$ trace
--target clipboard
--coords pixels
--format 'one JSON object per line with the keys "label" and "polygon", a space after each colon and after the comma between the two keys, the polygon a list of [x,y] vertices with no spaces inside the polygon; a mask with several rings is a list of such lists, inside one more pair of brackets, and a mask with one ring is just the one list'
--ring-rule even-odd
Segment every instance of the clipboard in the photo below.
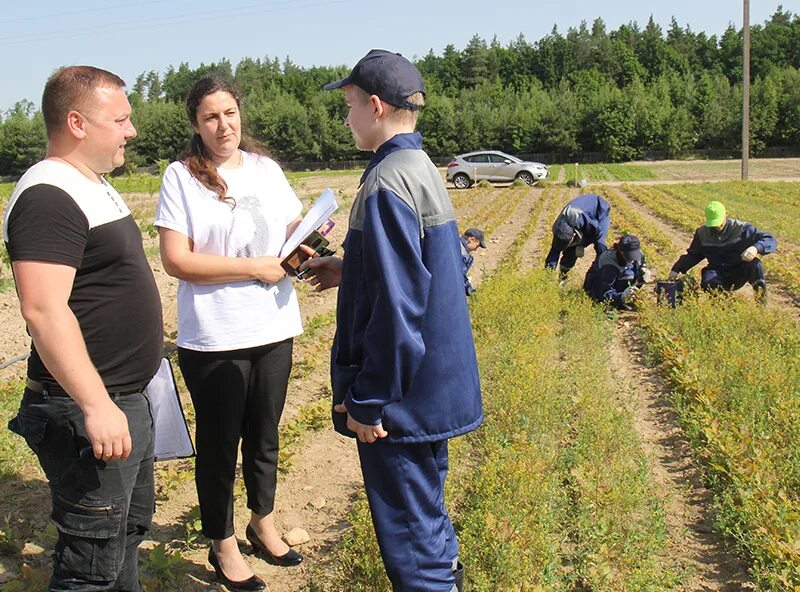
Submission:
{"label": "clipboard", "polygon": [[155,460],[159,461],[195,457],[195,450],[190,435],[189,430],[180,400],[174,375],[169,358],[163,358],[160,367],[151,381],[143,391],[149,400],[154,423],[155,441]]}

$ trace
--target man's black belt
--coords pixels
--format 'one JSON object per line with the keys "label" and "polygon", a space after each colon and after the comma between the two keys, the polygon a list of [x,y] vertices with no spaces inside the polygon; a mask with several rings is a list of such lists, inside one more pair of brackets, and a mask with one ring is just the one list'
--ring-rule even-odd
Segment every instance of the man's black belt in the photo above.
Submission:
{"label": "man's black belt", "polygon": [[[69,397],[68,393],[59,386],[57,385],[47,385],[39,381],[28,378],[26,380],[26,388],[31,391],[37,394],[44,394],[47,392],[47,396],[64,397]],[[122,396],[140,393],[144,390],[144,386],[118,391],[113,391],[108,394],[114,396]]]}

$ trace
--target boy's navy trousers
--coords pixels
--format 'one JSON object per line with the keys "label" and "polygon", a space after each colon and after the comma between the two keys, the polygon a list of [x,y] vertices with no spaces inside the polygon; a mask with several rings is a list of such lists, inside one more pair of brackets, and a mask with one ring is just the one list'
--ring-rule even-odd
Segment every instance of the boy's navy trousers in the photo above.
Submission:
{"label": "boy's navy trousers", "polygon": [[444,485],[448,469],[447,440],[417,443],[393,443],[380,440],[370,444],[357,442],[362,471],[373,523],[385,568],[395,592],[451,592],[456,590],[453,572],[458,556],[458,545],[453,527],[444,504]]}

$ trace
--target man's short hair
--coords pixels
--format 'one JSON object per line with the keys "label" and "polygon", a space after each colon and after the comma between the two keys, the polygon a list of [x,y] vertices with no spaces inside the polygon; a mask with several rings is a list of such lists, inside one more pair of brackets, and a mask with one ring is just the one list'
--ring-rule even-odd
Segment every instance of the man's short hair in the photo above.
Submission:
{"label": "man's short hair", "polygon": [[70,66],[60,68],[53,73],[46,83],[42,97],[42,112],[48,137],[61,128],[65,121],[66,115],[71,111],[87,110],[91,102],[92,95],[100,87],[125,88],[125,82],[115,74],[102,69],[90,66]]}

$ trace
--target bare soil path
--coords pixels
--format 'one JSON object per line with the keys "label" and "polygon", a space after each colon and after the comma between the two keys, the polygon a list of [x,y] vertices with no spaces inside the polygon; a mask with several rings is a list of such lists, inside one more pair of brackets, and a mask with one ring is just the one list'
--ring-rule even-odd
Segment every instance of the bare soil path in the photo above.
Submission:
{"label": "bare soil path", "polygon": [[713,527],[714,517],[711,507],[712,494],[702,483],[703,471],[693,459],[690,446],[679,426],[677,416],[669,401],[669,389],[645,362],[643,345],[635,330],[635,313],[622,313],[617,321],[610,351],[611,368],[619,386],[619,395],[624,404],[633,401],[635,425],[649,463],[649,469],[657,495],[663,501],[668,540],[667,553],[663,560],[671,564],[679,572],[687,571],[687,577],[682,589],[688,591],[718,591],[731,592],[754,589],[754,585],[747,572],[747,564],[739,559],[734,552],[726,548],[722,535]]}

